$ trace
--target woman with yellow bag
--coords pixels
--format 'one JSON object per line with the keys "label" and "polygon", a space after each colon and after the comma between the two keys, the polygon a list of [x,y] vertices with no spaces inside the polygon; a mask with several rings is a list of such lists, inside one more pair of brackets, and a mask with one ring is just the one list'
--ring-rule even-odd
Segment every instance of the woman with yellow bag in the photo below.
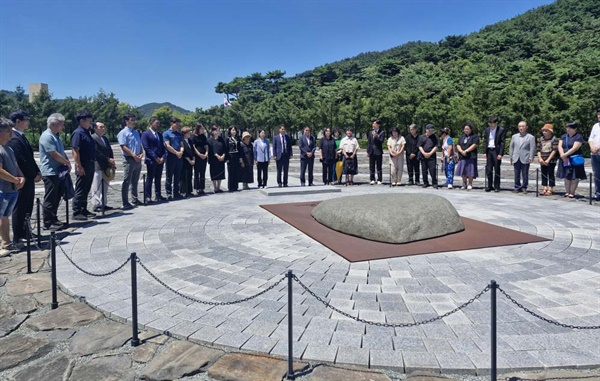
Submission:
{"label": "woman with yellow bag", "polygon": [[334,138],[336,149],[336,161],[334,175],[334,181],[337,181],[337,185],[341,185],[341,179],[343,171],[343,165],[342,154],[341,150],[340,145],[342,139],[340,130],[336,127],[333,131]]}

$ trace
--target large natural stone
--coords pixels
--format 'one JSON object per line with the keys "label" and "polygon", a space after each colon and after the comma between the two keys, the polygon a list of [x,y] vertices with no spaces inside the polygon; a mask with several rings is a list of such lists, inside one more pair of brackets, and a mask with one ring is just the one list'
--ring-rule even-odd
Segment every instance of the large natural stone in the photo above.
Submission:
{"label": "large natural stone", "polygon": [[30,297],[19,297],[9,301],[10,305],[19,313],[31,313],[37,309],[37,304],[35,300]]}
{"label": "large natural stone", "polygon": [[0,337],[3,337],[9,334],[18,328],[30,315],[24,314],[18,314],[8,317],[0,318]]}
{"label": "large natural stone", "polygon": [[10,317],[16,313],[15,309],[11,306],[7,304],[2,303],[1,305],[0,303],[0,319],[8,317]]}
{"label": "large natural stone", "polygon": [[70,349],[72,353],[81,356],[96,353],[106,350],[114,349],[123,346],[131,337],[131,328],[125,325],[112,322],[103,322],[89,327],[84,328],[77,332],[71,342]]}
{"label": "large natural stone", "polygon": [[94,358],[89,361],[76,366],[73,371],[68,381],[88,381],[92,380],[97,381],[126,381],[135,379],[135,373],[131,366],[131,360],[125,356],[112,356],[106,357]]}
{"label": "large natural stone", "polygon": [[39,293],[40,292],[46,291],[51,289],[51,281],[50,274],[46,273],[41,273],[37,274],[26,274],[9,280],[6,285],[6,290],[9,295],[16,296]]}
{"label": "large natural stone", "polygon": [[151,360],[157,351],[160,345],[149,342],[146,342],[134,348],[132,355],[132,358],[134,362],[142,363],[146,363]]}
{"label": "large natural stone", "polygon": [[575,370],[549,370],[531,373],[532,372],[514,372],[501,375],[498,376],[498,380],[506,380],[515,377],[519,379],[540,380],[558,380],[563,379],[571,381],[600,381],[600,368],[595,370],[583,372]]}
{"label": "large natural stone", "polygon": [[[27,268],[27,261],[19,258],[17,259],[13,257],[6,257],[0,259],[0,274],[5,274],[12,275],[20,273],[25,273]],[[36,272],[43,267],[44,263],[44,259],[40,258],[32,258],[32,271]]]}
{"label": "large natural stone", "polygon": [[465,230],[464,225],[456,210],[449,201],[440,196],[427,194],[377,194],[342,197],[324,201],[311,210],[311,215],[320,223],[334,230],[347,234],[371,240],[389,243],[404,243],[438,237]]}
{"label": "large natural stone", "polygon": [[150,380],[173,380],[198,373],[200,369],[220,356],[224,352],[183,341],[173,341],[145,367],[142,378]]}
{"label": "large natural stone", "polygon": [[[219,380],[228,381],[280,381],[286,375],[288,366],[287,362],[279,358],[236,353],[231,353],[223,356],[218,360],[209,368],[208,373],[209,377]],[[300,371],[306,368],[308,364],[301,362],[294,362],[294,372]]]}
{"label": "large natural stone", "polygon": [[71,361],[65,354],[61,354],[43,360],[34,365],[25,368],[17,373],[13,377],[13,381],[49,380],[63,380],[71,365]]}
{"label": "large natural stone", "polygon": [[[33,298],[39,303],[44,305],[48,305],[51,304],[52,300],[52,292],[50,291],[46,291],[35,294],[33,294]],[[57,295],[57,302],[61,305],[67,304],[73,302],[73,300],[69,298],[64,294],[58,290]]]}
{"label": "large natural stone", "polygon": [[72,303],[60,307],[45,314],[36,316],[28,320],[25,325],[30,328],[36,331],[42,331],[60,329],[69,329],[87,325],[103,317],[103,315],[97,311],[82,303]]}
{"label": "large natural stone", "polygon": [[51,352],[52,346],[47,340],[29,337],[16,333],[0,339],[0,371],[14,367],[20,364],[43,356]]}
{"label": "large natural stone", "polygon": [[337,368],[323,366],[315,368],[310,377],[309,381],[392,381],[387,375],[376,371],[365,369],[358,369],[354,370]]}
{"label": "large natural stone", "polygon": [[439,373],[435,373],[427,371],[414,371],[407,376],[406,381],[439,381],[443,380],[452,381],[457,381],[459,380],[440,375]]}

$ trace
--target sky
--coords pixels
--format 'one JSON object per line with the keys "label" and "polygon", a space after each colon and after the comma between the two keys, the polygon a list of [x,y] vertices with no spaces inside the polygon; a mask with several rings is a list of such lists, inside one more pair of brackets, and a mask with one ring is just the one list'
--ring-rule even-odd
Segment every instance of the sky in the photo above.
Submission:
{"label": "sky", "polygon": [[28,83],[45,82],[54,98],[93,96],[101,89],[134,106],[152,102],[169,102],[192,111],[197,107],[206,108],[223,103],[223,95],[215,93],[215,85],[258,72],[263,73],[279,69],[291,76],[319,66],[370,51],[382,51],[410,41],[439,41],[449,35],[465,35],[477,31],[490,24],[509,19],[539,6],[550,4],[551,0],[215,0],[0,0],[0,89],[14,90],[19,84],[27,89]]}

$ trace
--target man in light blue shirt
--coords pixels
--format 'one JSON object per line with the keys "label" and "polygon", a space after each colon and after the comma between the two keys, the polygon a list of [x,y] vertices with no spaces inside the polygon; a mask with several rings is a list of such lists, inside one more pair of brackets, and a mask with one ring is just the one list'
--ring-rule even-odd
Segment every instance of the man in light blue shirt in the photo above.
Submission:
{"label": "man in light blue shirt", "polygon": [[60,200],[66,190],[65,176],[70,176],[71,164],[64,151],[64,145],[60,138],[60,134],[64,128],[64,123],[65,119],[62,114],[56,113],[49,116],[47,120],[47,129],[41,135],[39,141],[40,163],[40,169],[45,188],[44,200],[42,205],[43,211],[43,223],[45,229],[59,229],[64,227],[64,224],[57,219],[57,211]]}
{"label": "man in light blue shirt", "polygon": [[[130,210],[138,205],[142,205],[138,198],[138,185],[143,159],[142,144],[140,134],[135,130],[136,120],[134,116],[130,114],[123,115],[124,128],[118,133],[118,140],[123,156],[123,163],[124,177],[121,190],[123,210]],[[131,187],[132,203],[128,201],[128,192]]]}

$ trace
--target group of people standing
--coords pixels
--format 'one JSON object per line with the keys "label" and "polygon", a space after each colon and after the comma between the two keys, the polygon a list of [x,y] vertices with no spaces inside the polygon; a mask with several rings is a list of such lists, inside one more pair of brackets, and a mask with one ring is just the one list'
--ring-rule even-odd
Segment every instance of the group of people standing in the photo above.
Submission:
{"label": "group of people standing", "polygon": [[[259,188],[267,187],[269,162],[276,161],[278,187],[288,187],[289,159],[293,157],[292,140],[283,124],[278,126],[278,133],[272,137],[272,148],[264,130],[260,130],[255,140],[248,131],[241,132],[232,125],[222,137],[220,126],[212,125],[208,137],[203,124],[180,128],[181,120],[171,117],[169,128],[161,133],[158,118],[151,118],[149,128],[140,134],[136,129],[137,121],[132,114],[123,115],[123,127],[117,136],[122,156],[123,181],[121,190],[122,210],[129,210],[139,205],[205,194],[207,165],[214,193],[222,193],[221,183],[227,176],[228,192],[234,192],[254,182],[255,166]],[[96,215],[87,208],[89,195],[94,212],[114,209],[106,204],[106,195],[117,166],[110,142],[106,137],[103,122],[93,122],[93,116],[87,111],[79,112],[75,118],[78,126],[72,133],[71,140],[76,180],[73,187],[70,174],[73,165],[66,154],[60,135],[64,128],[65,117],[58,113],[48,116],[46,129],[39,138],[40,166],[34,160],[34,151],[24,133],[29,125],[29,115],[19,109],[6,118],[0,118],[0,256],[23,244],[27,235],[26,219],[32,212],[36,182],[43,181],[45,190],[43,207],[43,228],[59,229],[65,226],[57,217],[58,204],[63,197],[73,198],[73,220],[86,220]],[[498,125],[498,118],[490,117],[483,136],[479,136],[470,122],[464,123],[462,134],[455,143],[448,128],[442,128],[438,139],[433,125],[427,124],[424,134],[419,135],[415,124],[410,125],[406,137],[402,136],[398,128],[392,128],[388,139],[380,120],[375,120],[368,134],[367,153],[369,159],[370,185],[382,184],[383,156],[387,148],[391,173],[391,186],[401,186],[404,164],[408,171],[408,185],[439,188],[436,170],[437,154],[439,149],[448,188],[453,188],[455,174],[462,179],[462,189],[471,190],[476,176],[479,145],[483,143],[486,161],[487,192],[500,192],[500,169],[505,150],[506,129]],[[586,178],[582,148],[585,142],[576,122],[566,123],[566,133],[559,138],[555,136],[553,124],[545,124],[538,142],[528,131],[527,122],[521,121],[509,144],[508,155],[515,174],[513,192],[527,192],[529,168],[537,155],[542,175],[542,195],[553,195],[557,177],[565,180],[565,197],[574,198],[579,181]],[[322,164],[322,184],[341,184],[345,176],[345,186],[353,185],[358,170],[357,153],[360,147],[352,128],[347,128],[343,137],[340,130],[326,128],[318,143],[309,126],[305,126],[298,140],[300,155],[300,181],[302,186],[314,186],[314,161],[317,156]],[[593,126],[589,139],[596,199],[600,200],[600,109],[597,109],[598,122]],[[144,203],[138,199],[138,186],[143,162],[146,166],[146,180],[143,186]],[[13,239],[10,238],[8,217],[12,217]],[[164,170],[166,178],[163,197],[161,182]]]}

